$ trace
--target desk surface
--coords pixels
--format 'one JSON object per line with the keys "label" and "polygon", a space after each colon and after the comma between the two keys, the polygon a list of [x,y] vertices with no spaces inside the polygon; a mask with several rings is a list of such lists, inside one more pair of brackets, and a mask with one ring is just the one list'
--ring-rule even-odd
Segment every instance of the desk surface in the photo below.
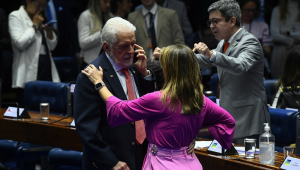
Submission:
{"label": "desk surface", "polygon": [[247,159],[242,156],[235,155],[231,155],[227,157],[224,157],[207,153],[206,150],[208,149],[204,148],[199,150],[195,148],[195,153],[202,165],[205,170],[227,169],[234,170],[279,170],[282,163],[284,161],[283,154],[277,152],[275,155],[275,161],[274,165],[265,165],[260,163],[259,160],[259,155],[255,155],[255,159]]}
{"label": "desk surface", "polygon": [[[33,112],[29,112],[31,118],[29,119],[20,120],[4,117],[3,116],[6,109],[2,108],[0,110],[0,138],[39,144],[56,147],[78,151],[82,151],[83,146],[77,134],[76,129],[69,126],[73,119],[73,117],[67,117],[54,115],[50,115],[50,120],[44,123],[41,123],[39,113]],[[276,153],[275,158],[275,165],[264,165],[259,163],[259,158],[257,154],[255,159],[246,159],[241,156],[235,155],[226,158],[219,156],[207,153],[205,148],[199,150],[195,150],[195,153],[202,165],[205,170],[225,169],[236,170],[252,170],[256,169],[263,170],[261,169],[267,170],[276,169],[278,170],[282,162],[284,161],[282,153]]]}
{"label": "desk surface", "polygon": [[75,128],[69,126],[73,119],[73,117],[68,117],[53,115],[49,115],[50,119],[45,121],[46,122],[41,122],[39,113],[33,112],[28,112],[31,117],[30,119],[21,119],[19,120],[11,118],[5,117],[3,115],[6,109],[2,108],[0,110],[0,138],[32,143],[40,144],[50,146],[79,151],[82,151],[83,147],[81,142],[78,136]]}

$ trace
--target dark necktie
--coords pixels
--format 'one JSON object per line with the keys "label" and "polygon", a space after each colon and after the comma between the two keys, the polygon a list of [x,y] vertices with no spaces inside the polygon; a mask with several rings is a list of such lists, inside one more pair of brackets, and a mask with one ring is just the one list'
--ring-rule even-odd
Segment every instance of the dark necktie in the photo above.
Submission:
{"label": "dark necktie", "polygon": [[154,23],[154,19],[156,19],[152,17],[154,17],[152,13],[150,11],[149,13],[150,17],[149,22],[149,26],[151,37],[152,46],[152,50],[153,50],[157,47],[156,38],[155,28]]}
{"label": "dark necktie", "polygon": [[[136,140],[138,144],[142,144],[146,137],[145,127],[144,122],[144,120],[138,120],[140,121],[135,121],[136,139]],[[126,80],[127,91],[128,97],[129,100],[133,100],[137,98],[136,97],[133,87],[132,82],[128,69],[124,68],[121,71],[125,74]]]}

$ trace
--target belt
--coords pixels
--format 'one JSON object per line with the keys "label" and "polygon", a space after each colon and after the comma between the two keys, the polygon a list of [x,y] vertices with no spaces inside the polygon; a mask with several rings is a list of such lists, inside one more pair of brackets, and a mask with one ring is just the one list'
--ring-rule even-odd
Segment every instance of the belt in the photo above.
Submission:
{"label": "belt", "polygon": [[148,152],[155,156],[164,156],[169,157],[181,155],[187,155],[187,148],[189,147],[183,147],[179,149],[171,149],[157,146],[157,145],[149,143],[148,146]]}

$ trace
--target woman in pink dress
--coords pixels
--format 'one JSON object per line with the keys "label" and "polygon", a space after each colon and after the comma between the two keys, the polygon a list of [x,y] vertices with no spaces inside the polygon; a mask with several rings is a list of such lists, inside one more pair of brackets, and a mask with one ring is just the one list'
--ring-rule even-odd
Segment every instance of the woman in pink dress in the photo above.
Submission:
{"label": "woman in pink dress", "polygon": [[[235,122],[232,116],[226,111],[207,98],[203,94],[203,88],[201,83],[200,68],[191,49],[184,45],[172,45],[162,49],[160,59],[160,63],[164,72],[165,83],[162,90],[147,94],[135,100],[125,101],[119,99],[113,96],[105,86],[99,90],[99,94],[106,103],[107,107],[107,119],[111,127],[143,119],[145,120],[146,137],[149,143],[147,155],[144,160],[143,169],[147,170],[154,169],[160,170],[165,169],[178,169],[185,170],[189,169],[201,170],[202,166],[196,156],[187,155],[187,147],[202,130],[210,132],[211,136],[221,144],[223,148],[227,149],[231,147],[235,126]],[[103,81],[103,69],[99,66],[99,70],[93,65],[89,65],[88,72],[82,71],[95,84]]]}

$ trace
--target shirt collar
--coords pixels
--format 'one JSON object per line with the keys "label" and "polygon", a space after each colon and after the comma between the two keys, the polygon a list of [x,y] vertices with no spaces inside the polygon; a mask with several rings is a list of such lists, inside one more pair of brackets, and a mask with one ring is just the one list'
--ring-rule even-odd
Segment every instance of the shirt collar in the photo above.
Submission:
{"label": "shirt collar", "polygon": [[143,6],[142,5],[142,10],[143,16],[145,16],[149,13],[147,12],[151,12],[154,16],[155,15],[158,7],[157,8],[157,3],[155,3],[153,7],[152,7],[150,11],[149,11]]}
{"label": "shirt collar", "polygon": [[116,73],[117,72],[119,71],[124,68],[116,64],[106,52],[105,51],[106,56],[112,65]]}
{"label": "shirt collar", "polygon": [[[237,34],[242,28],[239,28],[238,32],[237,30],[236,33],[232,36],[231,37],[228,41],[230,45],[232,41]],[[224,43],[225,45],[225,40]]]}

